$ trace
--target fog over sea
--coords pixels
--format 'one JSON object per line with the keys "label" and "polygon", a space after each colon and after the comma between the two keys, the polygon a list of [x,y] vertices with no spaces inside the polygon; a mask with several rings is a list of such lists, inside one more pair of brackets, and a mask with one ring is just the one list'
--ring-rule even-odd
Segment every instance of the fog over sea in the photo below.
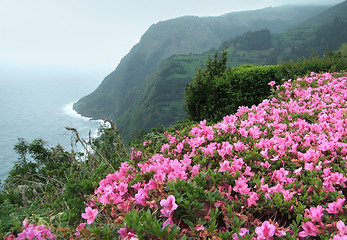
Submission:
{"label": "fog over sea", "polygon": [[[13,149],[14,145],[18,143],[18,138],[23,138],[29,142],[35,139],[40,138],[44,140],[50,148],[59,144],[67,150],[71,150],[73,133],[64,128],[69,127],[76,128],[82,138],[88,139],[89,131],[95,135],[102,122],[101,120],[91,120],[76,113],[72,108],[74,102],[95,90],[98,85],[102,81],[104,73],[88,71],[87,72],[71,70],[61,70],[12,68],[0,66],[0,172],[0,180],[3,181],[7,176],[12,167],[14,162],[18,160],[18,156]],[[74,150],[80,150],[82,147],[74,145]]]}

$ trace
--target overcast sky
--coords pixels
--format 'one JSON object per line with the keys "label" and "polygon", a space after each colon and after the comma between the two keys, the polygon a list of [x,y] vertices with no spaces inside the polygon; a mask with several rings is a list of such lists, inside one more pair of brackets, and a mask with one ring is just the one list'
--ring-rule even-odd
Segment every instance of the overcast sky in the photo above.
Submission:
{"label": "overcast sky", "polygon": [[139,42],[140,38],[151,25],[159,21],[187,15],[202,16],[216,16],[230,12],[249,10],[288,4],[317,4],[324,5],[341,3],[344,0],[222,0],[0,0],[0,65],[18,65],[50,67],[67,67],[79,69],[100,69],[111,72],[135,44]]}

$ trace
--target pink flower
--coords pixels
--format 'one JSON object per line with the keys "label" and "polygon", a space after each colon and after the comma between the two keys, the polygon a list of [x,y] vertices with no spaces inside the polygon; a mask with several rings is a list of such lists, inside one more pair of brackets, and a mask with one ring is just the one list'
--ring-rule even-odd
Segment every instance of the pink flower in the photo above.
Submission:
{"label": "pink flower", "polygon": [[11,235],[4,237],[4,240],[15,240],[15,235],[11,234]]}
{"label": "pink flower", "polygon": [[78,236],[79,236],[81,231],[85,230],[86,229],[85,225],[87,224],[85,223],[80,223],[76,229],[76,233],[73,235]]}
{"label": "pink flower", "polygon": [[299,175],[301,175],[302,167],[301,167],[298,169],[294,170],[294,174]]}
{"label": "pink flower", "polygon": [[86,219],[87,220],[87,224],[92,224],[92,223],[96,218],[97,213],[98,215],[98,211],[97,209],[93,209],[90,207],[86,207],[85,209],[85,213],[82,213],[82,218]]}
{"label": "pink flower", "polygon": [[128,190],[128,184],[123,182],[122,182],[118,185],[117,189],[119,192],[121,196],[125,194]]}
{"label": "pink flower", "polygon": [[346,199],[344,197],[343,199],[339,198],[336,201],[336,202],[329,203],[328,206],[328,210],[327,208],[328,213],[333,214],[338,214],[339,212],[343,212],[342,207],[342,206]]}
{"label": "pink flower", "polygon": [[170,145],[168,144],[163,144],[161,148],[160,152],[163,152],[163,154],[166,150],[167,149],[171,148],[170,147]]}
{"label": "pink flower", "polygon": [[263,240],[268,239],[272,239],[276,231],[276,227],[272,224],[271,225],[268,221],[264,221],[261,226],[256,228],[255,231],[257,235],[257,239],[261,239]]}
{"label": "pink flower", "polygon": [[299,232],[298,235],[299,236],[303,238],[307,237],[308,236],[315,236],[320,233],[320,232],[316,226],[311,222],[306,222],[302,224],[303,230],[304,231]]}
{"label": "pink flower", "polygon": [[126,223],[124,228],[121,228],[118,230],[119,236],[120,234],[119,239],[124,240],[138,240],[138,238],[133,229],[130,229],[130,230],[126,228]]}
{"label": "pink flower", "polygon": [[153,190],[157,188],[157,186],[154,180],[153,179],[149,179],[151,180],[148,182],[144,188],[145,191]]}
{"label": "pink flower", "polygon": [[[242,228],[240,229],[238,234],[242,237],[243,237],[247,234],[249,234],[249,230],[245,228]],[[235,232],[232,236],[234,240],[239,240],[238,236]]]}
{"label": "pink flower", "polygon": [[[33,224],[29,224],[26,220],[25,223],[25,229],[20,233],[19,233],[17,238],[14,238],[19,240],[30,239],[28,240],[35,239],[52,239],[56,238],[56,235],[52,233],[51,234],[50,228],[46,228],[45,226],[41,225],[36,226]],[[10,238],[6,238],[8,239],[12,239],[11,235]]]}
{"label": "pink flower", "polygon": [[191,170],[191,177],[195,177],[194,176],[199,174],[200,164],[196,165],[194,165]]}
{"label": "pink flower", "polygon": [[294,192],[290,192],[289,190],[284,190],[284,189],[281,191],[283,195],[285,201],[290,201],[292,198],[294,194]]}
{"label": "pink flower", "polygon": [[197,231],[204,231],[205,229],[205,227],[203,225],[199,224],[195,227],[196,232]]}
{"label": "pink flower", "polygon": [[244,195],[249,193],[250,191],[250,189],[249,189],[246,181],[245,178],[240,178],[235,181],[235,185],[233,189],[234,191]]}
{"label": "pink flower", "polygon": [[140,205],[145,206],[146,204],[147,193],[143,188],[141,188],[139,189],[137,194],[135,194],[135,203]]}
{"label": "pink flower", "polygon": [[226,172],[224,171],[229,170],[229,174],[230,172],[230,165],[229,167],[230,161],[225,160],[223,163],[219,163],[220,165],[219,173],[220,172]]}
{"label": "pink flower", "polygon": [[250,196],[247,200],[248,207],[251,207],[252,205],[257,206],[257,205],[256,201],[259,200],[259,194],[255,192],[251,192],[250,194],[249,192],[249,196]]}
{"label": "pink flower", "polygon": [[160,205],[164,208],[160,210],[163,215],[162,216],[166,217],[170,217],[173,213],[173,211],[177,209],[178,205],[175,202],[175,197],[172,195],[170,195],[167,199],[163,199],[160,201]]}
{"label": "pink flower", "polygon": [[125,238],[127,235],[128,231],[126,227],[122,228],[121,227],[118,231],[119,234],[121,238]]}
{"label": "pink flower", "polygon": [[269,169],[271,166],[271,164],[267,161],[264,162],[266,163],[262,162],[259,164],[265,169]]}
{"label": "pink flower", "polygon": [[173,226],[174,224],[172,217],[171,215],[167,220],[163,223],[162,228],[164,228],[168,225]]}
{"label": "pink flower", "polygon": [[321,222],[321,218],[324,214],[323,213],[324,209],[323,207],[319,205],[318,207],[311,207],[310,210],[306,209],[305,208],[305,213],[306,213],[308,217],[310,217],[312,222]]}
{"label": "pink flower", "polygon": [[26,218],[23,222],[23,227],[25,228],[29,227],[29,223],[27,219]]}
{"label": "pink flower", "polygon": [[141,183],[139,182],[131,186],[133,188],[137,190],[139,190],[141,186]]}
{"label": "pink flower", "polygon": [[305,163],[304,169],[307,171],[313,171],[314,169],[314,164],[312,163]]}
{"label": "pink flower", "polygon": [[275,81],[272,81],[268,83],[268,85],[273,86],[275,85]]}
{"label": "pink flower", "polygon": [[342,236],[346,236],[347,238],[347,228],[344,223],[345,222],[339,221],[338,221],[336,225],[338,230],[338,234],[342,237]]}
{"label": "pink flower", "polygon": [[329,239],[330,240],[347,240],[347,235],[342,236],[338,235],[334,235],[334,237]]}

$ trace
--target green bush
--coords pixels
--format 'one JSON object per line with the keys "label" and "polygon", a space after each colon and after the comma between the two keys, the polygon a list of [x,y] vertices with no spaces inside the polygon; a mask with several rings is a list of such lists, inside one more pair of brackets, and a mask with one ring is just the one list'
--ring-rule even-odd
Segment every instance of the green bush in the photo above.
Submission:
{"label": "green bush", "polygon": [[76,141],[82,145],[86,153],[77,152],[73,151],[69,152],[65,151],[61,146],[51,147],[47,147],[42,139],[37,139],[29,143],[23,139],[19,139],[19,141],[14,148],[19,157],[5,182],[1,187],[0,198],[0,233],[10,232],[17,233],[21,230],[22,221],[26,218],[37,224],[42,224],[51,223],[57,228],[65,228],[71,226],[75,226],[81,219],[81,214],[85,207],[84,202],[88,201],[88,196],[93,193],[100,180],[104,178],[107,174],[115,171],[120,165],[120,163],[129,160],[129,155],[128,151],[124,146],[115,128],[112,126],[109,128],[100,128],[100,136],[87,142],[80,137],[75,129],[68,129],[74,132]]}
{"label": "green bush", "polygon": [[328,53],[322,58],[313,55],[310,59],[301,58],[297,61],[291,61],[276,65],[261,66],[245,65],[238,67],[232,67],[226,68],[226,51],[225,49],[219,58],[217,51],[213,60],[209,57],[205,69],[200,69],[197,73],[193,81],[189,83],[185,91],[185,98],[184,107],[188,114],[188,118],[195,121],[199,121],[205,119],[212,122],[216,122],[222,119],[226,115],[231,114],[236,112],[239,106],[251,106],[259,103],[271,95],[272,88],[268,84],[274,80],[277,85],[284,82],[285,79],[294,79],[297,77],[304,76],[312,72],[322,73],[323,72],[339,72],[347,70],[347,59],[338,53]]}

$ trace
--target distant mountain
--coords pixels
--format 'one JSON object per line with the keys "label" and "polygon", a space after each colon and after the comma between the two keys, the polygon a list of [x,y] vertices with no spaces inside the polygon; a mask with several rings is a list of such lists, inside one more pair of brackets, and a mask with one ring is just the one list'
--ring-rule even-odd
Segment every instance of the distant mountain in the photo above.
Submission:
{"label": "distant mountain", "polygon": [[[158,77],[171,70],[161,61],[174,55],[185,54],[200,54],[219,47],[222,43],[248,32],[267,28],[272,33],[277,33],[294,26],[328,9],[328,7],[316,6],[285,6],[280,7],[226,14],[218,17],[195,17],[187,16],[165,21],[152,25],[142,37],[139,43],[133,47],[129,53],[125,56],[115,70],[109,75],[104,80],[94,92],[82,98],[74,105],[74,109],[85,116],[104,119],[108,118],[114,120],[121,134],[130,140],[136,130],[147,129],[159,125],[171,123],[179,117],[183,117],[181,108],[182,90],[174,94],[168,92],[176,87],[166,89],[164,84]],[[183,67],[184,74],[171,79],[172,82],[180,81],[180,85],[185,86],[186,82],[190,80],[196,69],[202,66],[200,60],[194,63],[195,68],[187,65],[188,70]],[[175,100],[168,98],[168,102],[173,101],[177,104],[170,103],[168,108],[163,102],[158,100],[155,106],[151,106],[154,94],[149,94],[157,91],[162,96],[167,91],[168,96],[179,95]],[[167,117],[167,121],[153,121],[155,114],[164,115],[172,114],[176,117]],[[182,59],[172,58],[171,61],[183,64]],[[148,112],[153,115],[146,120]],[[144,107],[147,101],[149,107]],[[152,101],[148,100],[150,95]],[[168,82],[166,84],[173,84]]]}
{"label": "distant mountain", "polygon": [[334,20],[339,19],[345,19],[347,18],[346,14],[347,10],[347,0],[343,2],[332,7],[326,11],[323,12],[314,16],[303,23],[300,25],[303,27],[310,27],[319,26],[332,23]]}

